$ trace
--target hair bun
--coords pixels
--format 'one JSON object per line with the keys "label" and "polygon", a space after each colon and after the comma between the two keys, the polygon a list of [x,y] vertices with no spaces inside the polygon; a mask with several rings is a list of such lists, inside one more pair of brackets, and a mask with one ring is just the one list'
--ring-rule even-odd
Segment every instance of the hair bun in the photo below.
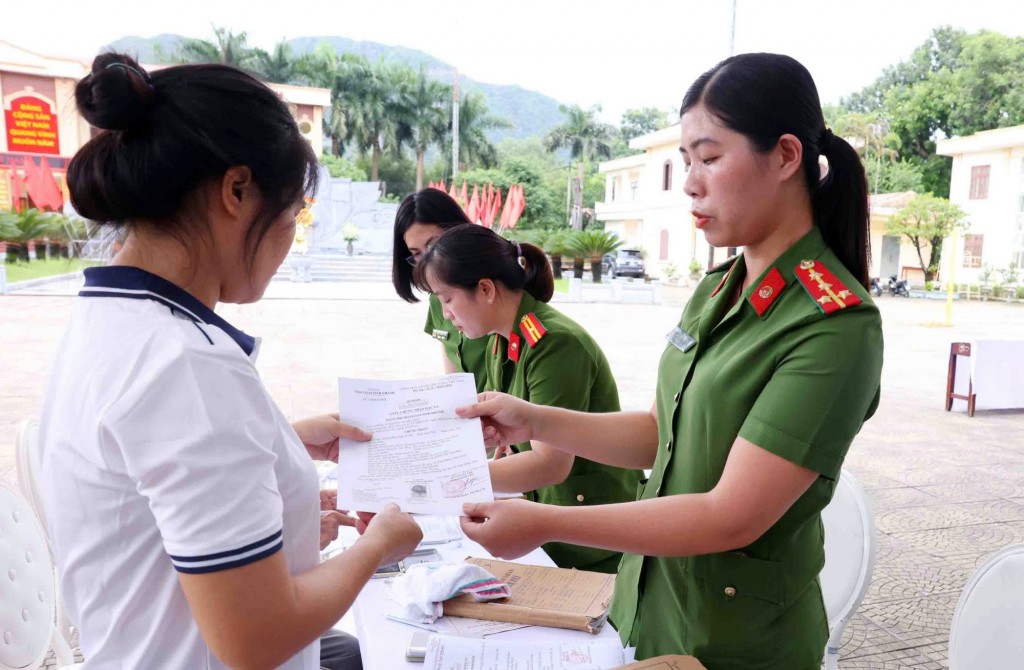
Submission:
{"label": "hair bun", "polygon": [[92,125],[101,129],[122,131],[138,127],[146,118],[155,101],[155,91],[149,76],[135,60],[123,54],[108,53],[97,56],[92,65],[92,72],[78,83],[74,92],[78,108],[83,117]]}

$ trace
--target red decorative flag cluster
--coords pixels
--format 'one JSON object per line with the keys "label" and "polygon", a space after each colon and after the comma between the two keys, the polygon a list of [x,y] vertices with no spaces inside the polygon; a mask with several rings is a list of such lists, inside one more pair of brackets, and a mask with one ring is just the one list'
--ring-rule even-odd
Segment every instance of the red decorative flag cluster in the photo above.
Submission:
{"label": "red decorative flag cluster", "polygon": [[442,180],[436,183],[432,181],[427,186],[445,192],[463,208],[471,221],[489,228],[495,227],[496,221],[498,231],[514,228],[525,208],[524,188],[520,185],[511,185],[503,205],[501,187],[495,188],[491,182],[485,187],[481,185],[473,185],[471,195],[466,181],[464,180],[460,189],[454,182],[448,188]]}

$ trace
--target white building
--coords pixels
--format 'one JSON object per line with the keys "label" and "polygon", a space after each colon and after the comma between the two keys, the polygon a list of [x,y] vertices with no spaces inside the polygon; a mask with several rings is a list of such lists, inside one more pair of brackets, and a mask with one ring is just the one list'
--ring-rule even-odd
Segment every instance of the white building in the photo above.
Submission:
{"label": "white building", "polygon": [[635,138],[629,142],[630,148],[644,152],[601,163],[598,170],[606,176],[606,192],[604,201],[596,203],[596,218],[604,222],[606,229],[619,235],[629,248],[640,248],[647,252],[647,273],[658,277],[669,262],[674,263],[680,273],[686,276],[690,262],[695,259],[703,268],[726,259],[730,251],[723,249],[710,250],[702,234],[697,231],[690,213],[691,201],[682,188],[685,178],[684,165],[679,151],[680,131],[678,124]]}
{"label": "white building", "polygon": [[985,131],[968,136],[937,141],[937,154],[953,157],[950,193],[950,200],[966,212],[971,225],[967,233],[959,237],[952,255],[944,250],[942,262],[942,278],[953,276],[956,283],[979,283],[979,273],[985,265],[997,270],[1005,269],[1011,264],[1024,269],[1024,125]]}

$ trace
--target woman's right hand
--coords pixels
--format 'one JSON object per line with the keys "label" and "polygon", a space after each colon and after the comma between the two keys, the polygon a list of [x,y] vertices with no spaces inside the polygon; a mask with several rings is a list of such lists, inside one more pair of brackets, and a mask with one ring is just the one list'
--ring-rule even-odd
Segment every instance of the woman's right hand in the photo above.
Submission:
{"label": "woman's right hand", "polygon": [[381,562],[382,565],[399,561],[413,552],[423,537],[422,530],[409,514],[401,512],[400,508],[393,503],[388,503],[381,512],[371,516],[360,512],[356,526],[364,540],[370,539],[381,542],[385,551],[385,555]]}
{"label": "woman's right hand", "polygon": [[528,402],[503,393],[487,392],[479,394],[477,403],[470,405],[456,408],[456,413],[463,418],[480,418],[482,422],[485,445],[492,447],[523,443],[533,439],[534,428],[533,424],[536,407]]}

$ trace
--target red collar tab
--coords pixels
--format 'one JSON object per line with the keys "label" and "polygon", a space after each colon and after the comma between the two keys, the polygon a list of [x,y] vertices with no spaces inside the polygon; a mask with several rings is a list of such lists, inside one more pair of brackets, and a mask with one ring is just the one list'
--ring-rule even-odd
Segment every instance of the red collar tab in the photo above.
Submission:
{"label": "red collar tab", "polygon": [[749,301],[759,316],[763,316],[786,287],[786,282],[777,268],[772,268],[765,278],[749,296]]}
{"label": "red collar tab", "polygon": [[729,267],[724,274],[721,280],[712,293],[710,297],[713,298],[717,295],[722,288],[726,282],[734,265]]}
{"label": "red collar tab", "polygon": [[508,339],[507,358],[512,361],[518,363],[521,349],[521,341],[519,336],[514,333],[510,333]]}
{"label": "red collar tab", "polygon": [[546,330],[538,318],[532,312],[522,317],[520,324],[520,329],[529,346],[534,347],[542,338],[546,334]]}
{"label": "red collar tab", "polygon": [[820,311],[828,315],[840,310],[860,304],[861,300],[830,272],[820,260],[802,260],[794,271],[797,278]]}

